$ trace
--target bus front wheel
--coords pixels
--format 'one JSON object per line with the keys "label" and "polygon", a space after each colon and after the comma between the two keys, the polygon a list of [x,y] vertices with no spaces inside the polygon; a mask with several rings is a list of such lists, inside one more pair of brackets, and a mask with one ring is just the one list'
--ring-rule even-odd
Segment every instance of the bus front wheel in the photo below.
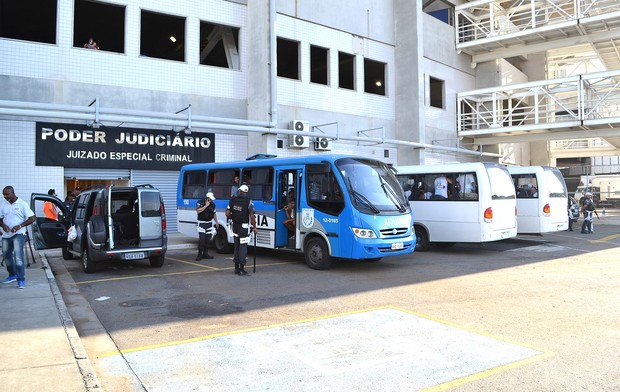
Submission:
{"label": "bus front wheel", "polygon": [[333,258],[329,255],[329,251],[327,245],[323,239],[318,237],[309,239],[304,248],[305,261],[310,268],[318,270],[322,270],[329,269],[332,263]]}
{"label": "bus front wheel", "polygon": [[417,226],[415,226],[416,244],[415,251],[425,251],[429,250],[430,246],[429,238],[427,233],[425,229],[421,227]]}

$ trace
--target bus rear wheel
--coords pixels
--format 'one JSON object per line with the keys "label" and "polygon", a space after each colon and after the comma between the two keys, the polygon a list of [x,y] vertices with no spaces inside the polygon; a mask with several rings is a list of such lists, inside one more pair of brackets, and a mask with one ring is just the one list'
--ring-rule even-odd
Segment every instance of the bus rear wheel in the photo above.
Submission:
{"label": "bus rear wheel", "polygon": [[415,251],[425,251],[429,250],[430,246],[429,237],[428,239],[428,234],[425,229],[419,226],[415,226],[414,228],[416,237],[416,244]]}
{"label": "bus rear wheel", "polygon": [[305,260],[307,264],[311,269],[321,270],[330,269],[333,259],[329,254],[329,251],[327,245],[323,239],[318,237],[315,237],[308,240],[304,248],[304,252]]}

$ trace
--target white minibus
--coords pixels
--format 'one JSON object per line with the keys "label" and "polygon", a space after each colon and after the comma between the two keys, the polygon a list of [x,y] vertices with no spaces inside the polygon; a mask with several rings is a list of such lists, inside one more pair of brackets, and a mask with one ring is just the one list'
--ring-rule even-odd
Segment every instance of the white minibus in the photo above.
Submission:
{"label": "white minibus", "polygon": [[568,230],[568,216],[567,212],[568,194],[564,178],[559,169],[545,166],[509,166],[508,169],[512,177],[517,197],[517,222],[519,234],[538,234]]}
{"label": "white minibus", "polygon": [[416,237],[416,251],[424,251],[429,249],[432,243],[439,245],[451,245],[458,242],[481,243],[515,237],[517,233],[515,190],[506,166],[489,162],[457,163],[436,165],[395,167],[399,181],[403,188],[414,214],[414,226]]}

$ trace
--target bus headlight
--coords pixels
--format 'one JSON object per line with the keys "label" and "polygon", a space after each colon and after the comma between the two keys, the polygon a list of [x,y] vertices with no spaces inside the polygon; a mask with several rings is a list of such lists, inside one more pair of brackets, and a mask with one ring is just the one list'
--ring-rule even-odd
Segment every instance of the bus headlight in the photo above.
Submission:
{"label": "bus headlight", "polygon": [[368,238],[366,239],[373,238],[377,238],[377,237],[374,231],[370,229],[365,229],[352,227],[352,229],[356,237],[361,238]]}

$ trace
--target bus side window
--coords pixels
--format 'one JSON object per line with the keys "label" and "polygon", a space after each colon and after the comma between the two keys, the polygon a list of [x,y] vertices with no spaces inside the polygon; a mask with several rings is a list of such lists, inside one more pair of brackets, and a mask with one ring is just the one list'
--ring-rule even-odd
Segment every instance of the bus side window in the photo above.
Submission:
{"label": "bus side window", "polygon": [[182,198],[200,198],[204,197],[205,193],[206,173],[205,171],[188,171],[183,174],[183,179]]}

